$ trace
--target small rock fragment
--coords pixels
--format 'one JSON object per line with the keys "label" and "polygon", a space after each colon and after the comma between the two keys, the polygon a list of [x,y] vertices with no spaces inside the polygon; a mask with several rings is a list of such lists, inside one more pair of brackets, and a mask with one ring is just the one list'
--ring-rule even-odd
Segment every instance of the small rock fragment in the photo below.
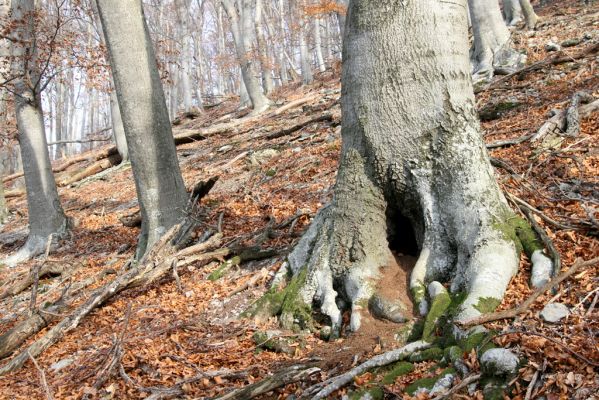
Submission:
{"label": "small rock fragment", "polygon": [[373,295],[369,301],[369,308],[372,315],[378,318],[386,319],[392,322],[399,323],[406,322],[407,320],[406,314],[407,310],[406,306],[402,304],[399,300],[392,300],[386,299],[377,295]]}
{"label": "small rock fragment", "polygon": [[487,350],[482,356],[480,360],[482,370],[487,375],[501,376],[502,375],[509,375],[515,373],[518,367],[518,357],[509,350],[501,348]]}
{"label": "small rock fragment", "polygon": [[225,145],[221,147],[217,150],[217,151],[221,153],[224,153],[234,148],[233,147],[232,145]]}
{"label": "small rock fragment", "polygon": [[552,303],[547,305],[546,305],[540,313],[541,318],[545,321],[551,323],[557,323],[561,320],[566,317],[570,314],[568,307],[563,304],[559,303]]}
{"label": "small rock fragment", "polygon": [[549,42],[545,44],[545,50],[548,52],[559,51],[561,50],[561,46],[556,43],[549,41]]}
{"label": "small rock fragment", "polygon": [[55,372],[57,372],[67,367],[73,363],[75,359],[70,358],[66,358],[53,363],[50,367],[50,369]]}
{"label": "small rock fragment", "polygon": [[578,38],[571,38],[573,39],[568,39],[562,42],[561,45],[561,46],[565,48],[568,47],[572,47],[577,45],[581,43],[582,40]]}

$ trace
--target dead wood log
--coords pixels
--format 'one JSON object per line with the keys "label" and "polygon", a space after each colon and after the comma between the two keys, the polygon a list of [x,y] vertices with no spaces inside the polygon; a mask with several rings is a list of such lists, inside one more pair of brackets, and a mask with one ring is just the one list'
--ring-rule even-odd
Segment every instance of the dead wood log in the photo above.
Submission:
{"label": "dead wood log", "polygon": [[213,400],[248,400],[269,392],[277,388],[285,386],[288,384],[300,381],[306,379],[311,375],[320,371],[320,368],[315,367],[314,364],[305,364],[301,365],[296,365],[286,368],[271,376],[260,381],[239,389],[234,390],[222,396],[216,398]]}
{"label": "dead wood log", "polygon": [[12,198],[24,196],[26,193],[27,192],[23,189],[16,189],[12,190],[8,190],[4,192],[5,199],[6,198]]}
{"label": "dead wood log", "polygon": [[[84,303],[53,327],[43,336],[18,354],[0,369],[0,375],[19,369],[28,359],[30,353],[34,358],[60,340],[64,335],[77,327],[83,319],[96,308],[118,293],[128,288],[136,287],[149,284],[158,280],[166,275],[172,267],[174,262],[179,262],[179,243],[172,242],[184,225],[183,223],[174,226],[157,242],[150,249],[143,259],[108,283],[96,290]],[[217,234],[205,242],[194,246],[198,253],[218,247],[223,235]],[[196,255],[190,256],[199,259]],[[208,259],[206,254],[204,259]]]}
{"label": "dead wood log", "polygon": [[292,126],[266,135],[265,137],[267,140],[271,140],[292,134],[297,131],[309,125],[320,122],[332,122],[337,120],[333,113],[328,112],[317,116],[310,118]]}
{"label": "dead wood log", "polygon": [[[33,284],[34,278],[30,273],[25,273],[20,277],[18,278],[16,282],[5,288],[0,294],[0,300],[19,294]],[[40,268],[38,277],[41,279],[42,278],[50,276],[62,275],[65,271],[65,267],[66,266],[52,263],[46,263]]]}
{"label": "dead wood log", "polygon": [[58,184],[61,186],[67,186],[103,171],[114,166],[118,165],[122,160],[121,156],[117,153],[95,162],[83,170],[70,177],[63,180]]}
{"label": "dead wood log", "polygon": [[529,311],[530,307],[536,300],[540,296],[554,287],[558,285],[580,269],[585,267],[596,266],[599,262],[599,256],[593,259],[585,261],[577,259],[571,267],[566,271],[555,277],[530,295],[526,300],[517,307],[507,310],[485,314],[475,318],[459,323],[462,327],[468,327],[482,324],[502,319],[509,319],[514,318],[520,314]]}
{"label": "dead wood log", "polygon": [[[554,134],[562,136],[568,131],[568,110],[560,110],[542,125],[536,133],[532,136],[531,141],[536,141],[550,134]],[[599,109],[599,99],[598,99],[590,103],[579,107],[577,115],[575,115],[571,110],[570,115],[570,119],[574,125],[573,130],[579,128],[579,119],[587,117]]]}
{"label": "dead wood log", "polygon": [[[63,313],[67,311],[69,307],[68,302],[63,294],[58,300],[35,311],[25,319],[18,323],[9,330],[0,336],[0,359],[4,358],[8,356],[30,337],[61,317]],[[102,280],[106,275],[117,273],[113,270],[109,269],[101,272],[97,275],[76,283],[69,288],[67,293],[71,298],[89,286]]]}
{"label": "dead wood log", "polygon": [[480,89],[474,91],[478,93],[497,87],[501,83],[505,82],[515,76],[521,79],[527,74],[541,69],[547,66],[553,65],[557,65],[568,62],[574,61],[595,53],[599,51],[599,41],[590,45],[578,52],[573,54],[567,54],[563,51],[558,52],[553,56],[537,62],[510,73]]}
{"label": "dead wood log", "polygon": [[312,398],[314,400],[326,398],[331,394],[351,382],[355,377],[364,373],[373,368],[384,366],[397,361],[404,359],[414,352],[430,348],[432,344],[424,341],[417,341],[408,344],[402,347],[376,356],[359,365],[347,372],[343,374],[316,385],[308,389],[301,398],[311,396],[315,392]]}

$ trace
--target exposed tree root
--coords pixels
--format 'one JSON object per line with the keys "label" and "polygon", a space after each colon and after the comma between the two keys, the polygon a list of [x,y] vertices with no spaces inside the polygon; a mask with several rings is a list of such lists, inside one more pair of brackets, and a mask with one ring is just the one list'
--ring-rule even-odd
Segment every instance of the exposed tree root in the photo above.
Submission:
{"label": "exposed tree root", "polygon": [[213,400],[242,400],[251,399],[288,384],[305,380],[311,375],[320,371],[321,370],[313,365],[315,364],[302,364],[285,368],[272,376],[255,383],[242,388],[234,390],[222,396],[216,398]]}
{"label": "exposed tree root", "polygon": [[93,293],[90,298],[52,328],[42,337],[23,350],[0,369],[0,376],[19,368],[26,362],[30,354],[35,357],[62,338],[66,333],[76,328],[84,317],[116,294],[128,288],[149,284],[156,281],[169,273],[175,262],[185,266],[192,260],[208,260],[222,255],[222,251],[203,254],[198,254],[215,248],[220,245],[222,235],[216,234],[205,242],[197,244],[186,249],[179,250],[180,242],[173,243],[173,239],[178,236],[180,229],[185,228],[184,224],[179,224],[170,229],[147,253],[142,260]]}
{"label": "exposed tree root", "polygon": [[373,368],[387,365],[397,361],[403,360],[409,357],[412,353],[429,348],[431,344],[424,341],[417,341],[400,348],[378,355],[359,365],[347,372],[339,376],[335,377],[311,387],[306,390],[302,398],[310,397],[314,400],[322,399],[326,397],[353,381],[355,377],[364,373]]}
{"label": "exposed tree root", "polygon": [[314,117],[310,118],[297,124],[279,131],[271,133],[266,135],[266,139],[270,140],[278,138],[289,135],[305,127],[314,123],[323,122],[331,122],[339,119],[334,116],[333,113],[325,113]]}
{"label": "exposed tree root", "polygon": [[458,322],[461,326],[466,327],[474,326],[502,319],[507,319],[514,318],[518,315],[528,311],[531,306],[539,296],[556,286],[572,275],[581,268],[592,266],[596,266],[599,262],[599,257],[586,261],[577,259],[572,266],[568,270],[557,276],[538,289],[522,303],[515,308],[483,315],[466,321]]}

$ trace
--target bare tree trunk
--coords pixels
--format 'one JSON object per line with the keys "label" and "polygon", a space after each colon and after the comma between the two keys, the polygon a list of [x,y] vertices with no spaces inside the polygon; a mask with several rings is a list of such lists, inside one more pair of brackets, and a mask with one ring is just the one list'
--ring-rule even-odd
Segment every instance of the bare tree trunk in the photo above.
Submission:
{"label": "bare tree trunk", "polygon": [[318,18],[314,18],[313,22],[314,26],[314,40],[316,56],[318,63],[318,67],[320,72],[326,72],[326,67],[322,51],[321,29],[320,26],[321,20]]}
{"label": "bare tree trunk", "polygon": [[519,0],[503,0],[503,14],[505,21],[508,26],[514,26],[518,24],[518,23],[522,21],[522,11]]}
{"label": "bare tree trunk", "polygon": [[1,226],[5,223],[8,216],[8,209],[4,193],[4,184],[1,178],[2,175],[0,175],[0,226]]}
{"label": "bare tree trunk", "polygon": [[137,250],[138,259],[163,234],[183,217],[185,211],[186,193],[179,166],[164,94],[159,75],[153,47],[145,20],[141,0],[96,0],[104,29],[105,39],[108,47],[116,91],[123,120],[142,217],[142,227]]}
{"label": "bare tree trunk", "polygon": [[255,113],[261,112],[267,109],[270,105],[270,101],[264,94],[257,78],[259,74],[256,67],[254,58],[251,54],[251,41],[253,34],[252,2],[249,0],[237,0],[236,4],[233,0],[222,0],[222,4],[229,18],[235,46],[237,58],[240,66],[244,84],[252,104]]}
{"label": "bare tree trunk", "polygon": [[434,0],[406,1],[352,0],[349,7],[344,44],[342,80],[342,152],[333,201],[316,215],[309,228],[288,258],[288,265],[296,280],[289,290],[299,290],[281,304],[269,303],[280,311],[283,324],[305,323],[314,300],[336,329],[341,326],[343,307],[351,311],[350,328],[356,331],[369,313],[397,322],[405,321],[410,312],[394,294],[378,290],[376,285],[384,276],[392,277],[398,268],[391,249],[420,255],[410,277],[410,287],[415,301],[426,309],[425,285],[441,286],[438,281],[451,281],[451,291],[466,294],[457,318],[464,319],[480,314],[480,305],[497,306],[511,278],[517,270],[519,259],[509,223],[514,216],[497,185],[480,132],[470,74],[465,0],[442,2]]}
{"label": "bare tree trunk", "polygon": [[471,18],[474,38],[474,43],[471,55],[471,61],[473,65],[473,79],[475,83],[487,80],[491,78],[496,70],[501,70],[506,73],[512,71],[523,65],[526,57],[513,49],[509,31],[505,23],[502,18],[500,8],[497,0],[468,0],[468,6]]}
{"label": "bare tree trunk", "polygon": [[[345,36],[344,31],[345,31],[346,19],[346,12],[344,11],[342,12],[336,12],[337,19],[339,28],[340,36],[342,41]],[[344,9],[345,10],[347,9],[349,0],[337,0],[337,5]]]}
{"label": "bare tree trunk", "polygon": [[38,90],[40,75],[36,64],[37,49],[35,45],[35,9],[34,0],[13,0],[11,7],[12,17],[16,24],[15,35],[18,41],[13,44],[13,57],[12,72],[15,77],[13,89],[15,96],[15,109],[19,133],[18,137],[20,146],[27,192],[27,198],[29,221],[29,236],[25,246],[4,261],[9,267],[44,252],[49,236],[54,235],[61,236],[68,229],[68,222],[60,203],[48,153],[43,114]]}
{"label": "bare tree trunk", "polygon": [[531,30],[535,28],[538,22],[539,17],[536,14],[530,0],[519,0],[520,5],[525,19],[526,27]]}
{"label": "bare tree trunk", "polygon": [[273,90],[274,86],[272,77],[271,64],[269,56],[262,22],[263,16],[262,0],[256,0],[255,11],[255,25],[258,53],[260,60],[262,75],[262,81],[265,93],[268,94]]}

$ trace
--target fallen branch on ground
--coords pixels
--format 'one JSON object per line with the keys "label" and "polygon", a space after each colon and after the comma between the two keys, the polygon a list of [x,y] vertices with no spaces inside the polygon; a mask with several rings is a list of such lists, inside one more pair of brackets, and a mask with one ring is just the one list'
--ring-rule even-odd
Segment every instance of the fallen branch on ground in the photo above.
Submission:
{"label": "fallen branch on ground", "polygon": [[482,324],[502,319],[511,319],[529,310],[531,305],[535,302],[537,298],[562,282],[568,278],[581,268],[592,266],[599,263],[599,257],[586,261],[577,259],[571,267],[566,271],[555,277],[533,293],[523,302],[517,307],[507,310],[480,315],[480,316],[460,323],[458,324],[464,327],[468,327]]}
{"label": "fallen branch on ground", "polygon": [[302,397],[307,396],[311,396],[314,391],[319,390],[312,398],[314,400],[323,399],[351,382],[356,376],[360,375],[373,368],[384,366],[397,361],[404,359],[413,353],[431,347],[431,343],[423,341],[417,341],[408,344],[400,348],[378,355],[359,365],[347,372],[334,378],[328,380],[326,386],[320,389],[322,384],[318,384],[308,389]]}
{"label": "fallen branch on ground", "polygon": [[599,49],[599,42],[590,45],[578,52],[571,55],[567,54],[563,51],[558,52],[553,56],[524,67],[516,71],[506,75],[499,79],[489,84],[485,87],[475,92],[478,93],[494,88],[501,83],[505,82],[515,76],[522,77],[528,73],[536,71],[550,65],[558,65],[563,63],[575,61],[575,60],[586,57],[588,55],[596,53]]}
{"label": "fallen branch on ground", "polygon": [[[14,283],[4,289],[0,295],[0,300],[19,294],[33,284],[34,279],[31,273],[23,273]],[[65,265],[61,265],[53,263],[46,263],[42,265],[38,273],[38,277],[42,278],[54,275],[58,275],[59,276],[65,273],[66,269]]]}
{"label": "fallen branch on ground", "polygon": [[553,269],[552,276],[556,277],[561,269],[561,257],[558,251],[553,242],[549,237],[545,231],[535,219],[533,215],[532,211],[525,207],[520,205],[520,209],[525,215],[530,223],[532,227],[540,238],[544,245],[547,250],[548,250],[553,261]]}
{"label": "fallen branch on ground", "polygon": [[577,122],[570,122],[575,126],[571,129],[579,129],[579,119],[587,117],[599,109],[599,98],[589,103],[576,108],[577,112],[573,113],[572,106],[565,110],[561,110],[546,121],[532,137],[531,141],[536,141],[552,133],[559,135],[564,135],[564,133],[568,131],[568,111],[570,111],[570,120],[574,121],[574,116]]}
{"label": "fallen branch on ground", "polygon": [[[63,319],[43,336],[32,344],[0,369],[0,375],[13,371],[21,367],[27,360],[29,355],[37,356],[61,339],[64,335],[77,327],[81,321],[85,317],[96,308],[118,293],[126,289],[149,284],[158,280],[169,273],[175,260],[180,265],[187,265],[189,259],[198,260],[206,260],[210,257],[218,257],[221,253],[215,252],[204,254],[195,254],[188,257],[181,257],[178,247],[181,243],[172,243],[172,239],[176,237],[179,231],[186,224],[178,224],[173,227],[156,243],[152,247],[139,263],[134,264],[131,268],[97,290],[82,304],[68,316]],[[194,250],[199,253],[216,248],[221,244],[222,235],[216,234],[205,242],[194,246]]]}
{"label": "fallen branch on ground", "polygon": [[213,400],[248,400],[288,384],[304,380],[313,374],[320,371],[320,368],[314,367],[314,364],[305,364],[303,365],[296,365],[286,368],[279,372],[271,376],[260,381],[239,389],[234,390],[222,396],[216,398]]}

